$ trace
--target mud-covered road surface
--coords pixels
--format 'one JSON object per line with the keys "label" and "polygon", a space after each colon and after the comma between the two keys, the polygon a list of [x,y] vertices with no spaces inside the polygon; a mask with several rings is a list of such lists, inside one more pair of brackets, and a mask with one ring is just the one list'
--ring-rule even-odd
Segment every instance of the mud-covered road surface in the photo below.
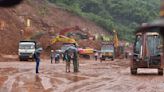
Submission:
{"label": "mud-covered road surface", "polygon": [[157,75],[157,70],[150,70],[140,69],[138,70],[139,74],[134,76],[130,74],[129,64],[129,60],[123,60],[107,61],[100,63],[99,61],[87,60],[81,60],[80,63],[80,72],[76,73],[71,72],[66,74],[65,69],[65,63],[63,62],[58,63],[60,64],[50,64],[50,60],[42,60],[40,68],[39,74],[35,74],[35,62],[22,62],[18,61],[6,62],[0,62],[0,92],[164,92],[164,77],[162,76]]}

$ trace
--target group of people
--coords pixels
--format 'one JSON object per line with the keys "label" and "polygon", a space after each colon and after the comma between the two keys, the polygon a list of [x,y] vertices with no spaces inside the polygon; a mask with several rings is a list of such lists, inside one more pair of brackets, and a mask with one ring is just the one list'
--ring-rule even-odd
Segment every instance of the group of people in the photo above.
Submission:
{"label": "group of people", "polygon": [[78,59],[77,52],[71,52],[67,50],[68,51],[65,51],[63,55],[63,59],[66,63],[66,72],[70,72],[70,66],[72,60],[73,62],[73,64],[74,72],[78,72],[79,63],[78,62],[77,57]]}
{"label": "group of people", "polygon": [[[79,70],[78,71],[79,66],[78,59],[78,55],[76,51],[71,52],[69,51],[65,51],[63,54],[63,61],[67,62],[66,63],[66,72],[70,72],[70,65],[72,60],[73,62],[73,64],[74,72],[78,72]],[[34,57],[36,64],[36,74],[39,73],[39,69],[40,57],[40,52],[36,51],[35,50]],[[53,49],[52,51],[51,49],[51,65],[53,62],[54,57],[55,59],[55,63],[59,63],[60,58],[60,54],[58,53],[54,53]]]}
{"label": "group of people", "polygon": [[50,56],[51,60],[51,64],[52,64],[54,59],[55,59],[55,63],[59,63],[60,61],[60,54],[59,53],[55,53],[54,50],[51,50],[51,55]]}

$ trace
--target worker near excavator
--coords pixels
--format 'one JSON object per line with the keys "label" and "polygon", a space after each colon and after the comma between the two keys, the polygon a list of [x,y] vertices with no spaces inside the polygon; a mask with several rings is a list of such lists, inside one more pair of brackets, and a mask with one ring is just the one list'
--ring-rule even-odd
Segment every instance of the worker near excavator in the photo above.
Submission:
{"label": "worker near excavator", "polygon": [[95,60],[96,62],[98,58],[98,53],[97,50],[94,54]]}
{"label": "worker near excavator", "polygon": [[60,54],[59,53],[55,53],[55,63],[59,63],[60,61]]}

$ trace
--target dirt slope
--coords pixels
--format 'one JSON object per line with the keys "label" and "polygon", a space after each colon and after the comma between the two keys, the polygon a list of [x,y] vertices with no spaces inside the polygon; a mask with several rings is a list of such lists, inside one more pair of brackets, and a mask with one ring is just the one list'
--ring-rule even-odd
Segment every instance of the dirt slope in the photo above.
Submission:
{"label": "dirt slope", "polygon": [[[79,26],[82,28],[85,28],[89,30],[89,33],[94,34],[98,34],[105,33],[105,31],[101,28],[95,25],[94,23],[69,12],[52,4],[51,4],[45,0],[25,0],[23,3],[13,8],[9,8],[5,9],[4,8],[0,8],[1,13],[0,16],[0,53],[3,54],[16,54],[17,52],[18,44],[19,40],[22,40],[22,36],[27,37],[27,35],[30,36],[34,35],[36,31],[37,32],[58,33],[60,30],[66,28],[78,25]],[[44,48],[46,48],[48,41],[49,34],[47,34],[44,36],[39,40]],[[31,25],[30,27],[26,27],[27,22],[27,18],[31,20]],[[19,30],[24,30],[24,35],[21,35],[21,31]],[[85,44],[85,41],[84,43],[81,44]],[[90,45],[87,43],[86,43],[86,44]]]}

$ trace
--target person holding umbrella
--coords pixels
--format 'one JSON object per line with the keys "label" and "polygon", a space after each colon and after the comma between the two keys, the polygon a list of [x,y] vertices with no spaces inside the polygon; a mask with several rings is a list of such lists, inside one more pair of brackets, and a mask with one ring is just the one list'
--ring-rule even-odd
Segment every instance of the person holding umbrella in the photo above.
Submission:
{"label": "person holding umbrella", "polygon": [[73,61],[74,72],[78,72],[79,70],[78,71],[79,66],[78,59],[78,52],[76,47],[75,46],[71,46],[67,48],[67,51],[72,54],[70,56]]}

